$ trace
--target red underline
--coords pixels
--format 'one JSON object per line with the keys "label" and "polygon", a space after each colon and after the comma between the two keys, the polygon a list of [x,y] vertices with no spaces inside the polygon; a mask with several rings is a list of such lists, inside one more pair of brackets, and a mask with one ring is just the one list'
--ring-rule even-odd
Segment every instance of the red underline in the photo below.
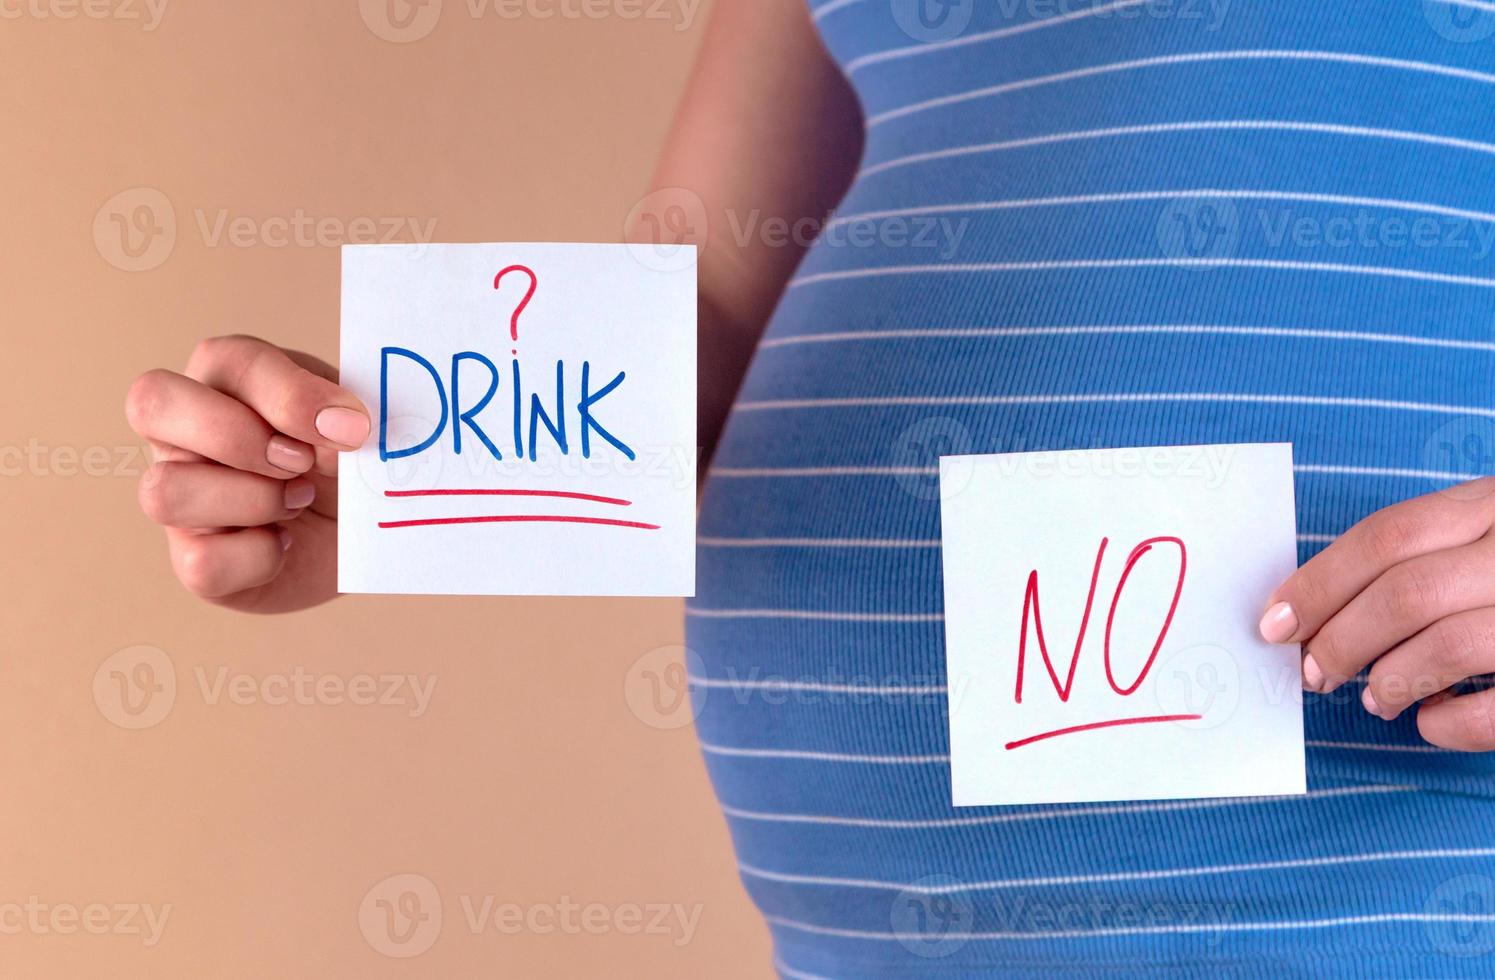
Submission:
{"label": "red underline", "polygon": [[1119,726],[1189,720],[1201,720],[1202,714],[1178,714],[1176,715],[1146,716],[1103,721],[1072,726],[1038,734],[1007,743],[1005,747],[1010,750],[1053,737],[1085,731]]}
{"label": "red underline", "polygon": [[631,501],[623,499],[576,492],[547,490],[505,489],[435,489],[429,490],[384,491],[385,496],[394,498],[448,496],[524,496],[547,497],[573,499],[622,506],[631,506]]}
{"label": "red underline", "polygon": [[651,530],[658,530],[660,526],[645,523],[599,518],[551,515],[497,515],[465,517],[443,518],[382,522],[377,525],[381,528],[393,528],[446,525],[521,522],[541,522],[603,525]]}

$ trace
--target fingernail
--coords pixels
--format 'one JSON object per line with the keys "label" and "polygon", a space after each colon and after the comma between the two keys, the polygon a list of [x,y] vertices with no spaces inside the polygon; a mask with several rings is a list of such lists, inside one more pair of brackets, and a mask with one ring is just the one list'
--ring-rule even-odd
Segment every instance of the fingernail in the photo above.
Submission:
{"label": "fingernail", "polygon": [[1324,673],[1312,655],[1310,654],[1304,657],[1302,664],[1304,689],[1312,691],[1319,691],[1324,682]]}
{"label": "fingernail", "polygon": [[368,418],[360,412],[348,408],[335,407],[322,410],[315,418],[315,428],[325,438],[340,445],[357,448],[362,445],[369,435],[370,425]]}
{"label": "fingernail", "polygon": [[289,549],[293,543],[293,538],[289,531],[282,527],[278,529],[279,537],[283,552]]}
{"label": "fingernail", "polygon": [[305,472],[311,468],[315,461],[314,454],[305,446],[284,436],[278,434],[271,437],[267,444],[266,459],[272,465],[289,472],[300,473]]}
{"label": "fingernail", "polygon": [[1373,693],[1368,684],[1362,694],[1362,703],[1366,711],[1379,717],[1382,713],[1379,705],[1375,698]]}
{"label": "fingernail", "polygon": [[286,484],[284,492],[284,505],[287,510],[294,511],[300,510],[311,504],[315,497],[315,486],[309,481],[296,480]]}
{"label": "fingernail", "polygon": [[1265,640],[1271,643],[1286,643],[1298,630],[1298,619],[1291,605],[1285,601],[1280,601],[1269,608],[1259,621],[1259,632]]}

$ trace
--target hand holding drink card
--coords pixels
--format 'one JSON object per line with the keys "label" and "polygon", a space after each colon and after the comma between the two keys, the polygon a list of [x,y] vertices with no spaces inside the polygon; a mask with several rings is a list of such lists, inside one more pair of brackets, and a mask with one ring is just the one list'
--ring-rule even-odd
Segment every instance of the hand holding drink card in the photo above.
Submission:
{"label": "hand holding drink card", "polygon": [[555,244],[349,246],[343,252],[342,384],[368,404],[374,418],[373,439],[343,459],[339,489],[339,590],[346,592],[548,595],[693,595],[694,585],[696,300],[694,266],[664,270],[635,246]]}
{"label": "hand holding drink card", "polygon": [[953,804],[959,806],[1291,794],[1305,792],[1300,668],[1296,648],[1268,645],[1255,630],[1262,599],[1297,567],[1291,446],[1274,444],[1078,451],[941,458],[942,530]]}

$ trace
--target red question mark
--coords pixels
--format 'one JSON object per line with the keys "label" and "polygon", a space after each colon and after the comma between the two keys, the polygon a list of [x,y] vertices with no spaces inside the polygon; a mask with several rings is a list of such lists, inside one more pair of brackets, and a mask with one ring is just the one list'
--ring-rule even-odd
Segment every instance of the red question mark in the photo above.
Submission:
{"label": "red question mark", "polygon": [[[493,289],[497,290],[505,276],[513,272],[520,272],[529,278],[528,290],[515,308],[510,319],[511,338],[517,345],[519,318],[529,303],[537,289],[537,277],[533,270],[523,264],[514,264],[503,269],[495,276]],[[517,348],[510,353],[517,354]]]}

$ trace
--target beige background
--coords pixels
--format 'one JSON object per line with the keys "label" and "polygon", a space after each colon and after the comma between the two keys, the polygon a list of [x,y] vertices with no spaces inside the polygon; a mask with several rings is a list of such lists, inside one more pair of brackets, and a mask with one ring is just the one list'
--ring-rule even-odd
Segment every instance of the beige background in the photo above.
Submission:
{"label": "beige background", "polygon": [[[690,731],[651,707],[647,671],[667,667],[683,634],[678,601],[348,598],[311,613],[265,620],[219,611],[189,599],[171,579],[161,535],[135,508],[135,482],[145,461],[120,409],[130,379],[153,365],[180,367],[199,336],[250,331],[335,358],[339,236],[358,220],[435,222],[436,240],[618,240],[659,146],[708,12],[685,0],[662,4],[663,17],[628,18],[637,0],[596,3],[600,17],[497,17],[491,0],[449,0],[411,9],[401,0],[166,0],[17,0],[0,10],[0,137],[5,359],[0,390],[0,479],[5,505],[0,715],[0,976],[18,977],[766,976],[767,936],[735,878],[728,840]],[[435,686],[430,704],[358,705],[328,687],[305,703],[274,703],[297,671],[347,682],[361,675],[412,674]],[[397,959],[430,936],[380,941],[381,900],[398,904],[410,880],[379,884],[400,873],[422,875],[441,898],[441,928],[423,956]],[[469,926],[485,902],[520,907],[518,934]],[[595,935],[562,932],[563,900],[587,906]],[[678,905],[698,924],[651,927],[653,904]],[[154,946],[142,913],[123,919],[127,904],[170,910]],[[303,242],[281,240],[296,216],[327,220]],[[101,902],[94,935],[68,916]],[[532,12],[559,8],[559,0],[524,0]],[[403,34],[385,14],[413,17]]]}

